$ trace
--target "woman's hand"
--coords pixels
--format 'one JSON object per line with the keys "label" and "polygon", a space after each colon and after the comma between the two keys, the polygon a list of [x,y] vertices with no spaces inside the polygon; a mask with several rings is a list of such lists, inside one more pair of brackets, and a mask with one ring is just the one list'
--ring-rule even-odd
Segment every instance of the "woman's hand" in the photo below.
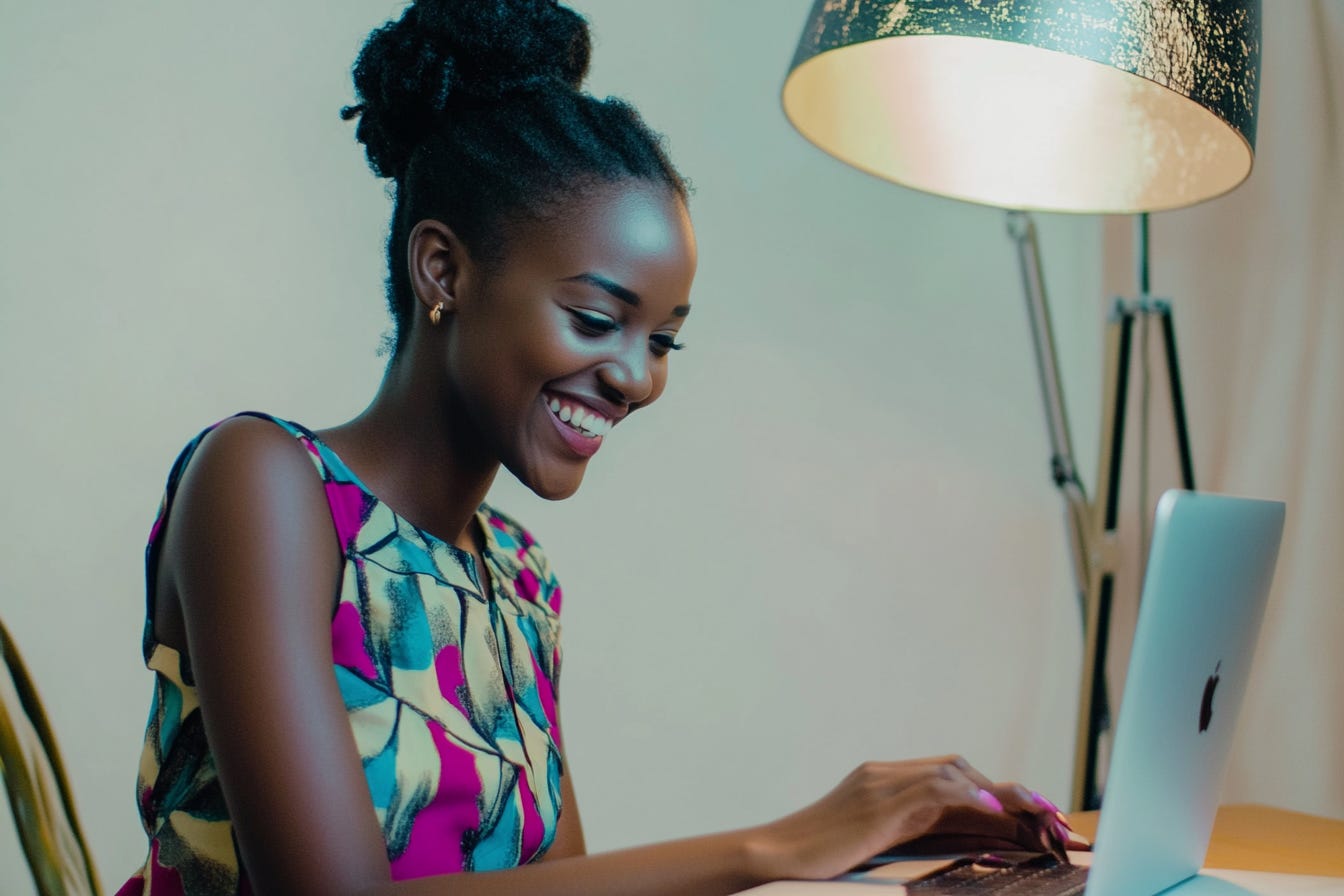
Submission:
{"label": "woman's hand", "polygon": [[959,755],[888,763],[872,762],[862,765],[819,801],[785,818],[760,828],[757,853],[767,878],[824,879],[839,875],[880,853],[899,847],[950,852],[984,849],[1017,849],[1060,853],[1062,844],[1068,840],[1067,826],[1056,807],[1040,796],[1016,784],[992,782]]}

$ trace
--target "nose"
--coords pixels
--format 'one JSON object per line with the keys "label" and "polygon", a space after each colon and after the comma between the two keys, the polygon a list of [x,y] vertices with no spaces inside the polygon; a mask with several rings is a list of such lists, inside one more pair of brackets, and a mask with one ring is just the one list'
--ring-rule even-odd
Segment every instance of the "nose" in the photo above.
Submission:
{"label": "nose", "polygon": [[649,400],[654,388],[654,378],[650,363],[650,355],[646,342],[631,340],[620,353],[613,355],[597,368],[598,381],[610,400],[633,406]]}

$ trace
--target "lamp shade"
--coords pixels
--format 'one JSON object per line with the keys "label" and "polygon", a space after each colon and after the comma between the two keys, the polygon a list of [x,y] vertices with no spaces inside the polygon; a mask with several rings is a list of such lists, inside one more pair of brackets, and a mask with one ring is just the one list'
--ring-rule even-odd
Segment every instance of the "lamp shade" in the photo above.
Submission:
{"label": "lamp shade", "polygon": [[1090,213],[1135,213],[1187,206],[1228,192],[1248,177],[1253,161],[1260,64],[1260,2],[1251,0],[816,0],[782,91],[784,114],[807,139],[840,160],[882,178],[940,195],[1009,208]]}

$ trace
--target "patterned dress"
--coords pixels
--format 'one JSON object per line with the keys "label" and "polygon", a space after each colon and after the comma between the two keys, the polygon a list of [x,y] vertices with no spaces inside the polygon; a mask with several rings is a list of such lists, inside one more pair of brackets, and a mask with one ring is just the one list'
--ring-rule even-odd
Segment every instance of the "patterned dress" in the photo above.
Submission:
{"label": "patterned dress", "polygon": [[[322,480],[344,560],[339,598],[331,625],[334,670],[386,844],[393,879],[513,867],[542,857],[553,841],[560,812],[560,738],[556,710],[561,592],[538,545],[517,523],[483,505],[477,517],[487,538],[483,553],[493,592],[483,597],[469,555],[407,523],[373,495],[326,445],[302,426],[258,414],[288,431],[305,448]],[[150,839],[148,860],[116,896],[249,893],[202,721],[192,675],[175,649],[155,641],[152,628],[157,550],[179,481],[205,430],[186,447],[174,465],[147,550],[148,615],[142,649],[156,681],[138,779],[139,812]]]}

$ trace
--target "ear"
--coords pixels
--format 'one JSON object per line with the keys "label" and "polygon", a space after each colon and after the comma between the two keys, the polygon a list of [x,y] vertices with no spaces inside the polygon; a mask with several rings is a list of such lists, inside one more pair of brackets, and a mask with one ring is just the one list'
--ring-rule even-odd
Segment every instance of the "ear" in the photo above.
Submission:
{"label": "ear", "polygon": [[437,220],[425,219],[416,224],[408,237],[407,258],[410,285],[420,307],[420,314],[426,315],[442,302],[444,314],[451,314],[458,308],[458,299],[471,272],[471,261],[464,245],[447,225]]}

